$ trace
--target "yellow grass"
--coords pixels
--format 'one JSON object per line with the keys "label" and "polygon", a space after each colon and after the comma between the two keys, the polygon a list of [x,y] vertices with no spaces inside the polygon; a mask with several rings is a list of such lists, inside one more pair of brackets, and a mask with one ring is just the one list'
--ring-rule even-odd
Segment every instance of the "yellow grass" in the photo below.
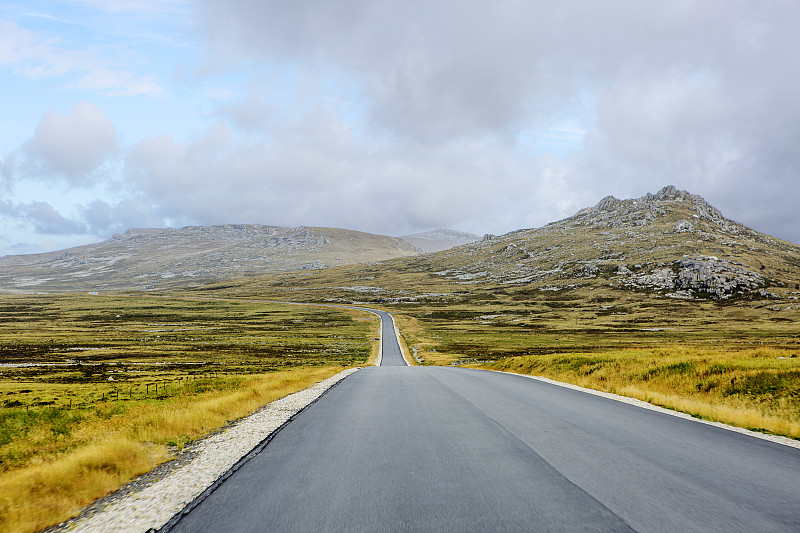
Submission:
{"label": "yellow grass", "polygon": [[124,414],[88,418],[79,424],[69,437],[71,441],[66,451],[36,455],[23,467],[3,472],[0,478],[0,532],[32,532],[62,521],[76,515],[83,507],[117,489],[137,475],[144,473],[171,457],[171,449],[201,437],[233,420],[251,413],[269,402],[307,387],[341,371],[342,367],[305,368],[254,376],[246,380],[235,390],[220,390],[181,396],[162,402],[142,402],[128,407]]}
{"label": "yellow grass", "polygon": [[632,348],[592,353],[568,353],[507,358],[485,365],[486,368],[543,376],[589,388],[615,393],[647,401],[656,405],[685,412],[697,417],[800,439],[800,358],[795,350],[766,347],[742,350],[689,348],[677,345],[651,349]]}
{"label": "yellow grass", "polygon": [[[407,342],[405,333],[401,333],[398,331],[397,340],[398,338],[398,344],[402,354],[406,362],[411,366],[418,366],[418,363],[414,356],[412,351],[409,347]],[[398,330],[403,331],[402,330],[397,322],[396,317],[392,316],[395,320],[395,324]]]}
{"label": "yellow grass", "polygon": [[449,361],[451,358],[431,349],[438,344],[426,338],[427,333],[422,326],[417,318],[402,314],[393,314],[397,326],[402,333],[401,340],[405,347],[406,351],[409,355],[409,359],[415,365],[420,364],[415,359],[414,354],[427,364],[441,364]]}
{"label": "yellow grass", "polygon": [[370,349],[370,356],[364,364],[364,366],[374,366],[380,353],[381,347],[380,333],[381,327],[380,321],[374,321],[372,324],[371,331],[372,337]]}
{"label": "yellow grass", "polygon": [[691,398],[684,396],[650,392],[633,386],[621,388],[617,393],[626,396],[642,400],[663,407],[690,414],[699,418],[720,422],[744,428],[759,430],[765,430],[771,433],[793,437],[800,438],[800,420],[790,420],[785,417],[774,415],[752,406],[738,405],[734,403],[722,404],[702,398]]}

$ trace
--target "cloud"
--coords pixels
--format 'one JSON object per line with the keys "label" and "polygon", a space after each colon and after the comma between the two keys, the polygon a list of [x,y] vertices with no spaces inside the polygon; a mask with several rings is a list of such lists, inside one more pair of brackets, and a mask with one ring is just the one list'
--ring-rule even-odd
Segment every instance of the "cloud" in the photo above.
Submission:
{"label": "cloud", "polygon": [[114,225],[114,215],[112,206],[106,201],[99,199],[94,199],[86,206],[80,206],[82,217],[86,224],[88,231],[95,234],[100,234],[107,233]]}
{"label": "cloud", "polygon": [[294,119],[273,124],[265,138],[239,137],[225,124],[217,123],[192,142],[182,143],[167,135],[146,139],[131,147],[127,158],[126,181],[139,192],[147,213],[163,220],[170,218],[189,223],[223,223],[246,222],[279,225],[326,225],[393,234],[409,233],[420,229],[451,226],[482,232],[504,230],[513,219],[506,218],[511,213],[517,216],[516,224],[540,224],[584,206],[567,200],[532,210],[536,204],[544,204],[553,188],[568,189],[557,181],[563,175],[558,158],[521,158],[508,152],[504,143],[495,139],[456,141],[443,144],[399,143],[382,138],[364,139],[338,114],[320,109]]}
{"label": "cloud", "polygon": [[155,76],[150,75],[138,76],[126,71],[119,71],[101,68],[96,68],[86,74],[76,81],[65,86],[66,88],[82,90],[98,91],[113,96],[159,95],[164,91],[156,80]]}
{"label": "cloud", "polygon": [[[0,67],[7,66],[13,68],[16,74],[21,74],[32,79],[65,78],[65,88],[93,90],[110,96],[159,95],[165,91],[154,75],[131,72],[127,67],[110,58],[103,57],[101,48],[96,49],[84,42],[65,42],[62,35],[58,37],[30,30],[10,21],[0,19]],[[75,39],[85,38],[87,33],[98,29],[89,27]],[[104,20],[96,23],[103,24]]]}
{"label": "cloud", "polygon": [[[508,160],[511,177],[496,176],[495,181],[519,184],[516,173],[531,165],[529,190],[550,191],[549,203],[573,205],[607,195],[637,196],[672,183],[715,200],[727,215],[766,231],[786,231],[795,215],[784,199],[798,197],[800,122],[800,64],[795,59],[797,5],[787,1],[756,6],[738,1],[639,2],[623,0],[597,3],[572,0],[521,2],[514,1],[445,3],[353,0],[337,2],[292,3],[256,0],[206,1],[202,3],[202,23],[212,55],[250,60],[270,70],[282,65],[298,74],[298,86],[318,88],[304,96],[322,102],[331,85],[350,87],[350,105],[362,110],[365,135],[380,136],[394,143],[389,155],[400,155],[416,141],[427,145],[429,153],[444,157],[453,143],[475,144],[488,152],[476,155]],[[539,165],[514,156],[520,139],[566,116],[574,124],[574,114],[580,114],[574,145],[548,172],[538,172]],[[443,164],[434,177],[443,189],[460,190],[462,177]],[[800,242],[800,228],[781,235]],[[472,202],[483,202],[482,189],[475,186]],[[508,222],[528,220],[520,209]],[[393,174],[388,165],[399,163],[389,156],[383,175]],[[761,205],[774,205],[781,210],[763,210]],[[406,162],[409,169],[422,161]],[[553,175],[561,185],[552,187]],[[344,118],[353,111],[342,108]]]}
{"label": "cloud", "polygon": [[31,225],[36,233],[56,235],[71,235],[85,233],[86,227],[79,222],[65,218],[53,206],[45,202],[35,201],[30,203],[20,204],[14,204],[7,202],[0,206],[0,213],[26,225]]}
{"label": "cloud", "polygon": [[16,180],[33,178],[51,182],[63,180],[72,185],[86,185],[97,178],[92,174],[111,157],[117,148],[117,134],[113,123],[97,105],[79,101],[68,114],[62,115],[53,110],[47,111],[35,129],[34,135],[19,148],[8,154],[3,160],[0,169],[8,187]]}
{"label": "cloud", "polygon": [[[47,112],[29,143],[7,155],[0,165],[6,190],[14,178],[37,176],[87,189],[74,221],[97,235],[131,227],[242,222],[288,225],[325,225],[399,234],[445,226],[481,233],[501,233],[563,218],[609,194],[631,198],[673,184],[705,197],[728,216],[766,232],[800,243],[794,203],[800,195],[800,63],[796,62],[798,6],[790,2],[753,3],[739,0],[661,1],[498,0],[494,2],[365,1],[200,0],[196,26],[205,46],[197,78],[177,77],[204,123],[187,136],[182,125],[120,146],[114,123],[94,104],[80,103],[68,115]],[[63,77],[62,86],[123,95],[157,92],[158,79],[92,53],[92,47],[65,45],[7,23],[0,30],[0,63],[31,76]],[[106,18],[134,44],[136,33],[158,18],[159,6],[138,0],[120,0],[102,8],[97,0],[84,0],[81,6]],[[193,43],[197,35],[174,36],[188,4],[169,3],[165,35]]]}
{"label": "cloud", "polygon": [[56,176],[65,176],[72,181],[78,183],[85,182],[88,178],[89,174],[105,162],[117,146],[117,135],[113,124],[98,106],[84,102],[78,102],[69,114],[64,115],[52,110],[46,112],[37,126],[33,138],[26,143],[24,149],[25,160],[21,165],[40,177],[50,179]]}

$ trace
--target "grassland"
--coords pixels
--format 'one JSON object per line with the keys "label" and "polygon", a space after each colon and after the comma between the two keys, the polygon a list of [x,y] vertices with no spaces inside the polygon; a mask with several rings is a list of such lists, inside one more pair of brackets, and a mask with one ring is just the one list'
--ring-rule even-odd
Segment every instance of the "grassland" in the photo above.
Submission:
{"label": "grassland", "polygon": [[755,348],[736,351],[729,349],[693,349],[678,345],[667,345],[658,348],[609,350],[598,353],[565,353],[507,358],[482,366],[489,369],[544,376],[560,381],[640,399],[664,407],[686,412],[700,418],[723,422],[753,430],[800,438],[800,351],[771,348]]}
{"label": "grassland", "polygon": [[259,303],[88,295],[22,295],[0,297],[0,500],[0,531],[33,531],[67,518],[84,506],[171,457],[183,446],[275,399],[313,384],[347,367],[363,364],[377,352],[377,319],[360,311]]}
{"label": "grassland", "polygon": [[595,389],[637,398],[703,418],[800,439],[800,332],[797,313],[780,312],[742,303],[686,302],[608,293],[589,298],[579,290],[544,296],[521,305],[514,301],[461,304],[435,308],[407,305],[396,311],[411,349],[425,364],[454,364],[538,375]]}
{"label": "grassland", "polygon": [[[455,283],[425,271],[410,259],[357,270],[351,267],[311,273],[296,273],[207,287],[205,292],[247,296],[294,297],[300,299],[365,303],[392,311],[411,353],[423,364],[457,364],[532,374],[638,398],[701,417],[800,439],[800,309],[795,300],[737,298],[721,301],[708,299],[684,300],[665,297],[657,292],[635,291],[610,285],[604,278],[576,280],[554,287],[551,283],[530,284]],[[357,292],[350,287],[355,279],[360,285]]]}

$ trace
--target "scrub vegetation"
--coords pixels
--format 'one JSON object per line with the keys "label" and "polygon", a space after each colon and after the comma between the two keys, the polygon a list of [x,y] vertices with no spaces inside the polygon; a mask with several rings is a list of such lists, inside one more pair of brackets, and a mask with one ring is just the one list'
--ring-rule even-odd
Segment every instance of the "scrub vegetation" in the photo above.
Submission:
{"label": "scrub vegetation", "polygon": [[184,446],[278,398],[307,387],[346,368],[363,364],[377,353],[377,317],[360,311],[263,303],[87,295],[24,295],[0,297],[0,531],[33,531],[68,518],[93,501],[170,458]]}

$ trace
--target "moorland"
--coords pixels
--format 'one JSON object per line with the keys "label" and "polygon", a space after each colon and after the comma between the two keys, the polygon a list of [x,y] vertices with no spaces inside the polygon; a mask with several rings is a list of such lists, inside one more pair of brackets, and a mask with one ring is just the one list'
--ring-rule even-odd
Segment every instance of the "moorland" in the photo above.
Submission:
{"label": "moorland", "polygon": [[[404,253],[391,259],[295,270],[264,271],[245,276],[236,273],[209,283],[157,283],[114,293],[10,294],[0,298],[1,415],[0,446],[4,481],[29,478],[26,498],[37,503],[73,490],[28,473],[74,461],[78,472],[101,472],[109,481],[95,484],[94,492],[38,519],[37,527],[74,512],[82,503],[110,491],[133,476],[173,456],[183,446],[280,395],[348,367],[366,364],[374,353],[377,324],[371,316],[352,310],[265,303],[274,301],[366,306],[391,311],[413,358],[421,365],[454,365],[531,374],[632,397],[708,419],[797,439],[800,431],[800,246],[760,233],[727,218],[700,197],[667,186],[657,193],[630,200],[607,199],[568,218],[537,229],[522,230],[434,253]],[[112,459],[93,462],[79,458],[121,440],[139,448],[143,463],[123,468]],[[185,411],[200,422],[170,422]],[[5,504],[3,520],[20,504]],[[115,279],[136,279],[131,273],[118,272]],[[284,391],[271,380],[292,382]],[[228,412],[217,404],[237,405]]]}
{"label": "moorland", "polygon": [[188,444],[278,398],[307,387],[350,367],[366,364],[377,354],[377,318],[362,311],[274,304],[166,298],[139,295],[36,294],[0,296],[0,530],[7,531],[34,531],[61,521],[135,477],[176,456]]}

